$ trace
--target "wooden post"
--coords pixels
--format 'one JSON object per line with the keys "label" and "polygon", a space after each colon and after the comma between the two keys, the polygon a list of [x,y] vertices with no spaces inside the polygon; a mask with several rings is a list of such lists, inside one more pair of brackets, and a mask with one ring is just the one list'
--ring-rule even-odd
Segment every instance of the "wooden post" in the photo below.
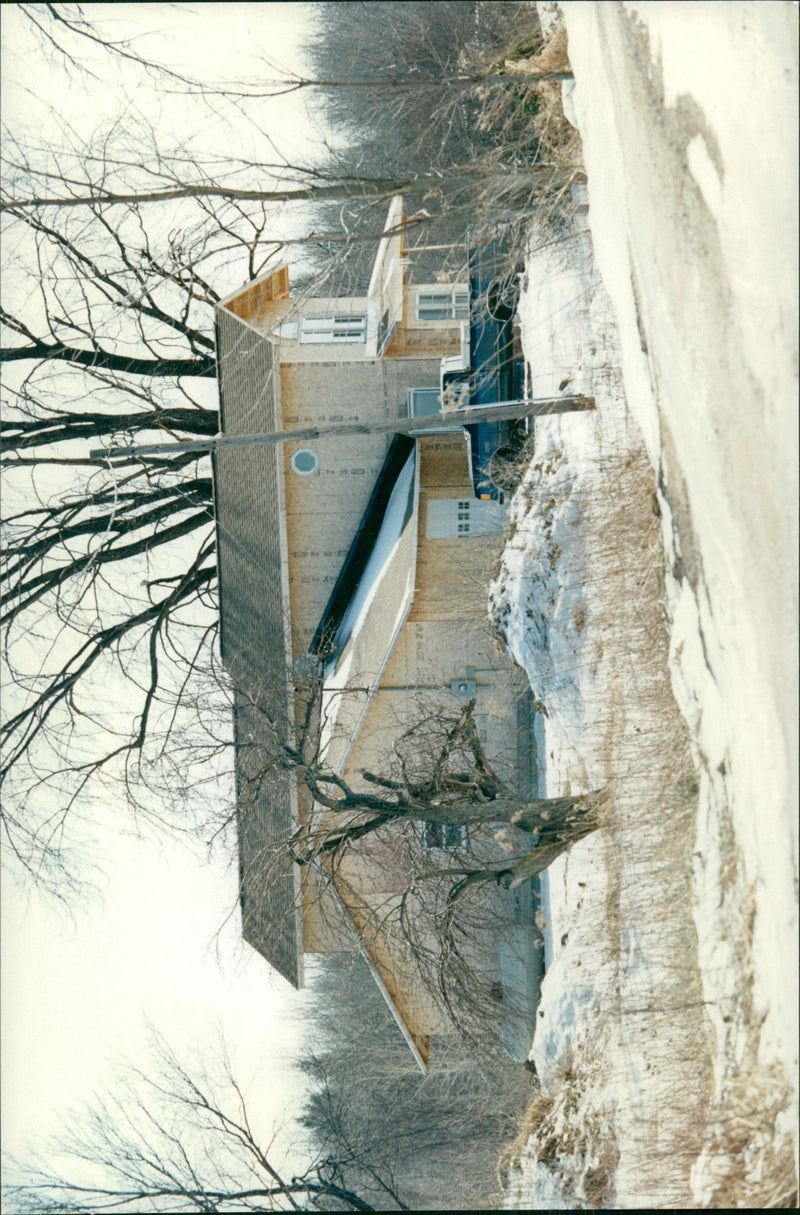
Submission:
{"label": "wooden post", "polygon": [[596,403],[593,396],[576,395],[532,401],[514,400],[477,407],[461,408],[448,412],[418,417],[399,416],[395,418],[366,421],[356,420],[264,433],[241,435],[222,435],[202,439],[90,450],[90,459],[100,462],[133,457],[157,457],[194,451],[213,451],[259,445],[270,445],[360,434],[409,434],[422,437],[428,431],[440,432],[447,430],[457,431],[467,425],[496,420],[518,420],[593,409]]}

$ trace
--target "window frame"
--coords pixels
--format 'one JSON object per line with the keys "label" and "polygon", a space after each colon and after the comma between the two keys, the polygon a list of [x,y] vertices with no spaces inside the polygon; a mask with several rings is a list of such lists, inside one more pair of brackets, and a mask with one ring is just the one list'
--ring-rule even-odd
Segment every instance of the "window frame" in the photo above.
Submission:
{"label": "window frame", "polygon": [[[435,322],[456,323],[469,319],[469,290],[467,286],[459,284],[438,288],[419,288],[414,290],[414,320],[423,323]],[[424,311],[440,313],[438,315],[424,315]],[[429,298],[429,304],[424,302],[425,297]]]}
{"label": "window frame", "polygon": [[[318,475],[320,470],[320,460],[316,451],[310,448],[303,447],[298,449],[292,453],[289,461],[292,472],[299,476],[306,477]],[[298,467],[296,463],[297,457],[305,456],[307,455],[313,456],[314,462],[314,466],[309,469],[305,469]]]}
{"label": "window frame", "polygon": [[[437,386],[425,386],[421,387],[411,387],[406,390],[407,398],[407,410],[409,418],[416,418],[436,416],[442,414],[441,395],[441,389]],[[430,401],[435,396],[436,408],[429,411],[417,412],[415,405],[423,396]]]}
{"label": "window frame", "polygon": [[300,320],[298,339],[301,344],[329,345],[362,344],[366,342],[367,330],[367,313],[328,313],[303,316]]}

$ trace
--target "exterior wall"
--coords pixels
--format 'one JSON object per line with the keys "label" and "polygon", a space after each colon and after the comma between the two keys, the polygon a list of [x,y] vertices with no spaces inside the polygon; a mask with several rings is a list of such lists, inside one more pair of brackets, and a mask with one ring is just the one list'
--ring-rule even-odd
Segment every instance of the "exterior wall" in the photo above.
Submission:
{"label": "exterior wall", "polygon": [[303,949],[305,953],[326,953],[355,952],[357,947],[352,930],[346,923],[341,907],[329,891],[317,872],[309,868],[304,868],[302,886],[303,908]]}
{"label": "exterior wall", "polygon": [[420,482],[425,493],[446,497],[473,496],[474,492],[470,470],[469,441],[466,432],[452,434],[432,435],[419,441],[421,467]]}
{"label": "exterior wall", "polygon": [[[419,441],[420,485],[413,605],[368,707],[343,773],[356,785],[362,768],[386,772],[387,753],[404,727],[419,719],[420,709],[438,704],[458,709],[459,700],[451,681],[465,681],[476,701],[475,719],[479,735],[502,776],[514,783],[517,773],[518,706],[527,683],[492,639],[487,621],[485,576],[499,544],[491,535],[432,540],[427,537],[427,503],[434,498],[473,498],[467,436],[430,436]],[[401,318],[383,358],[375,357],[380,310],[393,287],[386,274],[369,297],[290,300],[287,275],[282,268],[242,292],[226,305],[230,312],[273,339],[279,352],[280,425],[286,427],[407,416],[406,389],[440,386],[440,358],[461,351],[460,323],[414,320],[411,290],[405,290]],[[386,436],[364,435],[282,445],[277,458],[286,536],[292,659],[306,654],[361,520],[390,443]],[[428,1058],[428,1035],[445,1028],[406,944],[387,925],[405,887],[414,849],[419,849],[419,831],[408,825],[388,828],[348,851],[337,869],[336,887],[375,969],[423,1061]],[[305,868],[302,874],[303,950],[327,951],[353,948],[352,935],[331,895],[321,890],[319,878]],[[361,315],[369,317],[366,342],[300,343],[286,326],[308,315]],[[299,448],[312,448],[319,459],[317,472],[300,477],[291,467],[292,456]],[[241,418],[241,430],[256,430],[260,425],[255,397],[248,417]],[[299,817],[306,822],[315,809],[299,790]],[[378,672],[355,672],[362,685]]]}
{"label": "exterior wall", "polygon": [[[365,509],[390,443],[388,436],[360,435],[283,445],[285,476],[293,648],[295,657],[307,651]],[[406,389],[437,384],[438,362],[431,360],[412,360],[396,363],[367,359],[359,364],[335,362],[308,364],[293,363],[281,365],[281,393],[284,427],[406,415]],[[302,447],[311,447],[320,458],[319,472],[312,476],[299,476],[291,470],[291,455]]]}
{"label": "exterior wall", "polygon": [[393,339],[384,352],[386,359],[402,359],[420,356],[426,354],[436,354],[437,358],[458,354],[461,349],[461,334],[460,327],[451,323],[424,321],[408,327],[404,325],[398,328]]}
{"label": "exterior wall", "polygon": [[240,319],[252,324],[262,310],[267,311],[275,307],[275,301],[289,300],[289,280],[288,267],[284,265],[238,292],[224,304],[227,310]]}
{"label": "exterior wall", "polygon": [[427,533],[427,503],[430,498],[472,498],[474,494],[469,465],[469,440],[465,435],[439,436],[421,441],[420,506],[415,597],[410,616],[410,621],[461,620],[486,619],[486,575],[500,549],[500,539],[496,536],[471,536],[448,539],[429,539]]}
{"label": "exterior wall", "polygon": [[446,283],[416,284],[407,286],[403,299],[402,317],[393,338],[386,348],[385,353],[386,358],[403,358],[412,357],[422,352],[437,352],[439,357],[459,354],[461,347],[461,332],[459,321],[437,321],[417,319],[414,314],[414,295],[416,291],[439,290],[450,285]]}
{"label": "exterior wall", "polygon": [[471,681],[476,687],[467,694],[476,698],[475,719],[480,739],[503,776],[513,780],[517,762],[517,702],[527,686],[524,676],[510,661],[491,636],[487,622],[466,618],[455,621],[408,621],[395,647],[349,763],[352,768],[379,766],[398,733],[398,722],[411,724],[430,695],[442,696],[450,711],[459,707],[458,695],[450,690],[452,681]]}
{"label": "exterior wall", "polygon": [[398,325],[402,322],[403,307],[406,287],[406,249],[404,231],[405,216],[402,195],[397,195],[392,199],[383,235],[379,242],[368,290],[369,297],[377,302],[379,319],[377,347],[381,354]]}
{"label": "exterior wall", "polygon": [[[359,363],[376,356],[379,310],[377,302],[366,297],[313,297],[265,302],[251,323],[280,342],[280,363],[314,363],[329,362],[333,358],[342,363]],[[357,342],[300,342],[299,328],[304,317],[315,316],[362,316],[367,316],[366,340]]]}

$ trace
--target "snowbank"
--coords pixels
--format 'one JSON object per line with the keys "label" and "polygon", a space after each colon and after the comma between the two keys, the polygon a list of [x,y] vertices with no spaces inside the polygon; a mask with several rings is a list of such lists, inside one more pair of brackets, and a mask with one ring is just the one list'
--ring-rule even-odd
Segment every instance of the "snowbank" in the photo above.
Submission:
{"label": "snowbank", "polygon": [[[705,992],[717,1036],[717,1096],[724,1106],[726,1082],[756,1038],[757,1066],[766,1072],[779,1064],[797,1096],[798,1057],[797,944],[797,562],[797,143],[797,8],[789,4],[631,5],[566,5],[564,11],[576,81],[573,100],[585,151],[593,246],[619,322],[626,393],[660,475],[667,547],[674,576],[668,579],[674,687],[693,737],[702,774],[695,871],[695,908]],[[730,1020],[726,999],[738,984],[730,969],[742,960],[736,937],[749,938],[752,1006]],[[740,872],[726,892],[723,873],[726,831],[733,830]],[[736,925],[741,902],[752,897],[752,926]],[[709,1196],[697,1176],[697,1199]]]}
{"label": "snowbank", "polygon": [[[551,948],[531,1057],[548,1100],[546,1117],[522,1153],[522,1167],[508,1173],[508,1205],[552,1207],[554,1184],[565,1204],[630,1200],[652,1206],[666,1193],[644,1164],[653,1146],[644,1132],[648,1110],[676,1101],[670,1058],[648,1061],[648,1033],[626,1018],[655,1007],[678,984],[683,992],[693,987],[694,950],[684,972],[661,940],[662,919],[682,959],[692,912],[675,897],[675,873],[658,873],[660,854],[668,849],[659,820],[670,815],[660,784],[677,713],[669,695],[667,638],[659,608],[659,525],[652,508],[654,479],[625,402],[612,311],[593,264],[589,237],[578,216],[571,230],[535,239],[528,264],[528,286],[520,305],[523,347],[531,363],[534,396],[576,391],[594,394],[598,411],[538,421],[532,462],[509,511],[509,530],[500,576],[492,590],[492,612],[515,656],[527,670],[545,722],[546,780],[548,794],[615,786],[616,825],[578,845],[548,870],[544,911]],[[668,1011],[658,1025],[693,1057],[698,1021],[675,1027]],[[655,899],[674,907],[666,916],[646,917],[639,904]],[[665,753],[654,762],[646,753],[646,734]],[[676,871],[680,883],[688,862],[679,856]],[[671,1197],[687,1200],[686,1186]]]}
{"label": "snowbank", "polygon": [[[658,478],[653,501],[661,520],[671,683],[691,740],[697,782],[684,799],[694,815],[680,826],[688,848],[665,887],[664,930],[679,938],[691,1026],[672,1014],[655,1024],[652,998],[659,972],[670,992],[670,957],[635,879],[637,865],[658,890],[658,857],[620,858],[591,838],[550,869],[549,880],[553,962],[543,984],[542,1017],[531,1052],[545,1084],[554,1082],[580,1047],[604,1059],[604,1067],[580,1080],[581,1117],[600,1109],[612,1120],[617,1158],[613,1196],[617,1205],[766,1201],[763,1181],[793,1134],[798,1082],[796,663],[796,149],[784,137],[796,128],[797,72],[792,5],[618,5],[569,4],[564,9],[575,81],[570,100],[585,148],[591,246],[581,228],[534,238],[521,314],[524,350],[533,370],[533,395],[594,391],[599,412],[538,423],[533,465],[510,510],[512,531],[493,608],[546,711],[548,793],[597,781],[609,760],[598,707],[604,694],[620,694],[613,731],[634,769],[648,750],[629,743],[652,707],[634,665],[610,661],[594,549],[586,549],[586,504],[616,493],[603,474],[642,441]],[[541,1164],[541,1143],[511,1178],[508,1205],[547,1206],[554,1166]],[[688,1057],[687,1091],[697,1088],[697,1127],[681,1142],[680,1053]],[[570,1156],[575,1120],[556,1171],[586,1174],[598,1133],[583,1134],[580,1168]],[[668,1174],[695,1158],[689,1187],[667,1194]],[[641,613],[629,570],[625,598],[634,634]],[[596,922],[604,896],[620,919],[613,934]],[[667,929],[674,901],[692,913]],[[704,1084],[715,1103],[708,1121],[699,1095]],[[675,852],[683,836],[678,832],[661,843]],[[591,247],[604,285],[591,269]]]}

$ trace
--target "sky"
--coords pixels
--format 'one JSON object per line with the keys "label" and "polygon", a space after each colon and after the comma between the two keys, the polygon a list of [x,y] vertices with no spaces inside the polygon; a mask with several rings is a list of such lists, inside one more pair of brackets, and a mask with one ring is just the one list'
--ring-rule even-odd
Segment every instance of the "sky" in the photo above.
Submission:
{"label": "sky", "polygon": [[[301,1081],[290,1065],[302,1042],[301,1019],[305,1001],[240,940],[235,868],[222,847],[208,855],[190,845],[149,832],[137,835],[112,799],[95,805],[93,852],[101,878],[92,894],[67,910],[53,905],[6,873],[2,890],[2,1129],[4,1150],[25,1159],[31,1147],[43,1147],[72,1109],[112,1084],[112,1071],[119,1059],[141,1059],[151,1022],[179,1054],[204,1046],[222,1029],[238,1076],[248,1089],[255,1118],[267,1131],[298,1109]],[[200,79],[266,76],[270,70],[259,57],[289,68],[300,64],[298,45],[309,19],[310,6],[299,4],[122,4],[86,6],[93,27],[110,37],[134,36],[139,52]],[[202,122],[192,100],[179,96],[156,98],[131,70],[121,67],[109,88],[106,59],[97,57],[98,80],[78,80],[32,43],[22,15],[12,5],[2,5],[2,110],[6,125],[36,124],[45,138],[59,139],[45,108],[55,102],[65,126],[82,130],[128,106],[150,115],[170,133],[180,133],[206,150],[225,152],[235,117],[243,151],[259,133],[221,104],[216,124],[203,111]],[[294,98],[270,100],[267,122],[295,150],[320,137]]]}

